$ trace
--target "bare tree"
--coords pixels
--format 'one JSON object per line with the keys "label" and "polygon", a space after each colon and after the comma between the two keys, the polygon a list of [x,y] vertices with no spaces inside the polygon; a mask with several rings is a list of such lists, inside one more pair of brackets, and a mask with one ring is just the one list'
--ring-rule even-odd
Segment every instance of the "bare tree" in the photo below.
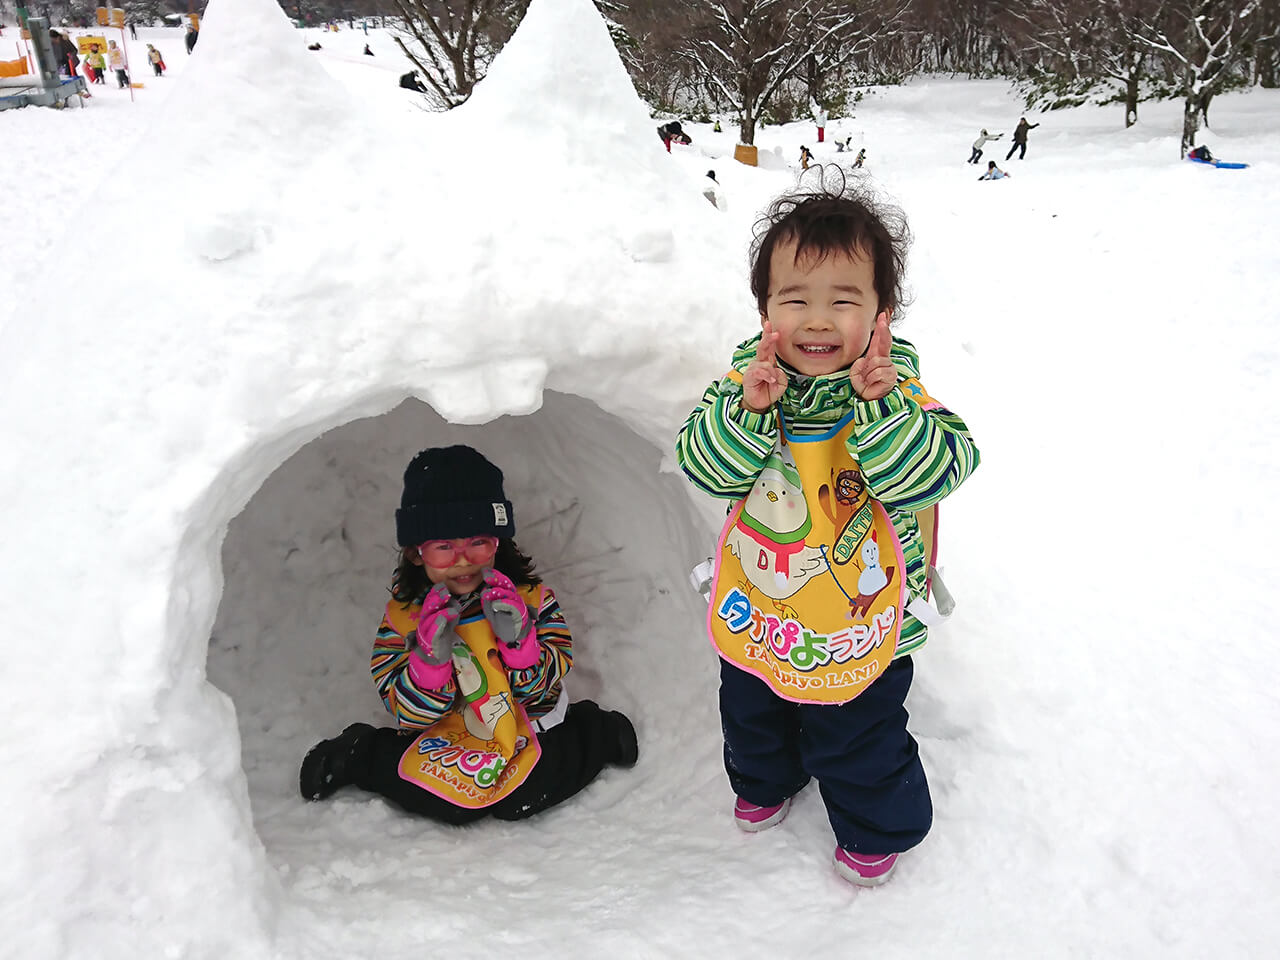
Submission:
{"label": "bare tree", "polygon": [[695,25],[693,13],[687,4],[678,0],[650,0],[644,3],[630,3],[615,10],[603,9],[607,19],[615,19],[634,43],[628,51],[615,33],[614,39],[624,62],[641,97],[658,109],[679,112],[679,108],[700,99],[700,81],[691,62],[679,52]]}
{"label": "bare tree", "polygon": [[1239,70],[1255,45],[1276,39],[1274,23],[1263,16],[1263,0],[1170,0],[1162,22],[1144,17],[1137,38],[1174,62],[1181,70],[1184,107],[1181,153],[1184,158],[1193,145],[1202,117],[1207,127],[1209,103],[1216,94],[1241,81]]}
{"label": "bare tree", "polygon": [[756,125],[761,114],[784,80],[825,44],[854,27],[858,15],[849,11],[849,4],[823,0],[696,0],[695,5],[707,18],[704,26],[689,40],[684,50],[705,82],[716,91],[739,116],[740,142],[753,145]]}
{"label": "bare tree", "polygon": [[1262,4],[1258,13],[1260,20],[1255,26],[1261,35],[1255,47],[1253,73],[1258,83],[1265,88],[1275,88],[1280,86],[1280,0],[1271,0],[1271,2]]}
{"label": "bare tree", "polygon": [[439,109],[450,109],[466,101],[496,54],[510,37],[527,8],[528,0],[393,0],[402,17],[402,30],[413,42],[407,45],[404,36],[396,35],[396,43],[425,79],[430,89],[429,97]]}
{"label": "bare tree", "polygon": [[1144,22],[1163,20],[1166,0],[1022,0],[1009,6],[1008,17],[1022,28],[1019,37],[1025,60],[1037,61],[1026,69],[1033,88],[1027,104],[1053,99],[1055,106],[1077,105],[1090,99],[1107,98],[1114,91],[1125,105],[1125,127],[1135,124],[1144,81],[1153,52],[1139,37]]}
{"label": "bare tree", "polygon": [[639,64],[639,46],[636,40],[629,32],[622,20],[627,13],[630,5],[619,0],[594,0],[594,4],[604,20],[619,55],[628,71],[632,73]]}
{"label": "bare tree", "polygon": [[[805,59],[803,66],[808,99],[824,105],[827,101],[825,86],[828,77],[840,74],[846,65],[875,48],[884,49],[887,44],[906,30],[905,15],[913,0],[854,0],[841,5],[842,11],[855,17],[854,23],[833,32],[827,32]],[[814,19],[809,27],[810,34],[825,30],[828,13],[825,18]]]}
{"label": "bare tree", "polygon": [[910,11],[919,38],[917,60],[929,70],[963,72],[970,76],[986,76],[1009,69],[1014,65],[1009,53],[1009,40],[1003,22],[1004,0],[915,0]]}

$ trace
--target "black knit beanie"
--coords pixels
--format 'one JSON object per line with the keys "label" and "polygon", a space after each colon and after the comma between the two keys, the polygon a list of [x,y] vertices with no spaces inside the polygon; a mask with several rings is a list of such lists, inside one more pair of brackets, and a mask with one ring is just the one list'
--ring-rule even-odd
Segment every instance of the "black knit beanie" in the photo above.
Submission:
{"label": "black knit beanie", "polygon": [[513,506],[504,496],[502,471],[474,449],[464,445],[427,449],[416,455],[405,471],[401,506],[396,512],[397,543],[402,546],[413,546],[435,539],[450,539],[483,535],[511,538],[515,532]]}

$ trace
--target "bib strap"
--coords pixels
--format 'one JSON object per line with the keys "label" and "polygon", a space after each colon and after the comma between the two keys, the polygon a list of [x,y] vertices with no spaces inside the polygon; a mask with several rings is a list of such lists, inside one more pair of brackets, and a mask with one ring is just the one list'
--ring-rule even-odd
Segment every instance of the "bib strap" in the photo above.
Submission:
{"label": "bib strap", "polygon": [[931,586],[932,600],[921,597],[914,598],[907,605],[907,610],[928,627],[934,627],[949,619],[954,610],[955,604],[954,598],[945,585],[939,570],[931,565],[928,569]]}
{"label": "bib strap", "polygon": [[714,572],[714,561],[710,557],[690,570],[689,578],[690,582],[694,589],[710,603],[711,599],[710,593]]}

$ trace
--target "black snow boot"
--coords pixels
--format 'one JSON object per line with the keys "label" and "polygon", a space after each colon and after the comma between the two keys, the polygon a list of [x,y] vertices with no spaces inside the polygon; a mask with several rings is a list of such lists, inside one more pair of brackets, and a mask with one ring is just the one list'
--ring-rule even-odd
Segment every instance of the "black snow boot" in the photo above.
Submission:
{"label": "black snow boot", "polygon": [[588,699],[574,702],[569,708],[569,717],[585,724],[584,730],[591,730],[590,739],[604,764],[611,764],[631,768],[638,760],[638,742],[634,727],[629,719],[620,711],[605,711],[594,701]]}
{"label": "black snow boot", "polygon": [[610,711],[605,715],[612,722],[617,748],[616,753],[612,762],[623,767],[633,767],[638,760],[638,741],[635,729],[629,718],[619,711]]}
{"label": "black snow boot", "polygon": [[340,788],[355,782],[355,772],[367,764],[376,728],[366,723],[355,723],[350,725],[337,737],[317,743],[305,756],[300,769],[299,782],[302,798],[312,801],[326,799]]}

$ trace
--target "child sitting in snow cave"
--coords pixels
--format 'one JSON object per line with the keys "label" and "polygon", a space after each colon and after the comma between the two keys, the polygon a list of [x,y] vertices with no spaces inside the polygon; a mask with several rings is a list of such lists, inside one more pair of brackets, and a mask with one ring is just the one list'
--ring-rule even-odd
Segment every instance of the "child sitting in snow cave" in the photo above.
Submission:
{"label": "child sitting in snow cave", "polygon": [[926,640],[926,623],[941,616],[928,600],[933,555],[932,508],[965,480],[980,460],[964,420],[928,394],[920,381],[916,347],[890,332],[900,317],[908,230],[902,214],[834,171],[822,171],[841,180],[837,188],[780,197],[757,225],[750,278],[762,330],[736,347],[728,374],[709,385],[676,439],[678,462],[704,492],[733,502],[715,552],[707,630],[721,660],[719,698],[727,775],[735,796],[734,821],[749,833],[780,824],[796,794],[815,778],[836,840],[832,864],[839,875],[860,887],[886,882],[902,853],[922,842],[933,820],[929,789],[904,705],[913,674],[912,655]]}
{"label": "child sitting in snow cave", "polygon": [[384,615],[373,644],[371,671],[380,695],[398,728],[353,723],[337,737],[320,742],[305,755],[300,772],[300,792],[307,800],[322,800],[349,783],[384,797],[410,812],[450,824],[466,824],[490,814],[505,821],[528,818],[568,799],[596,778],[606,765],[633,766],[639,753],[635,731],[627,717],[584,699],[570,705],[562,683],[572,664],[572,639],[555,594],[535,574],[532,560],[516,546],[514,509],[503,493],[503,472],[476,450],[462,445],[421,451],[408,465],[395,525],[401,552]]}

